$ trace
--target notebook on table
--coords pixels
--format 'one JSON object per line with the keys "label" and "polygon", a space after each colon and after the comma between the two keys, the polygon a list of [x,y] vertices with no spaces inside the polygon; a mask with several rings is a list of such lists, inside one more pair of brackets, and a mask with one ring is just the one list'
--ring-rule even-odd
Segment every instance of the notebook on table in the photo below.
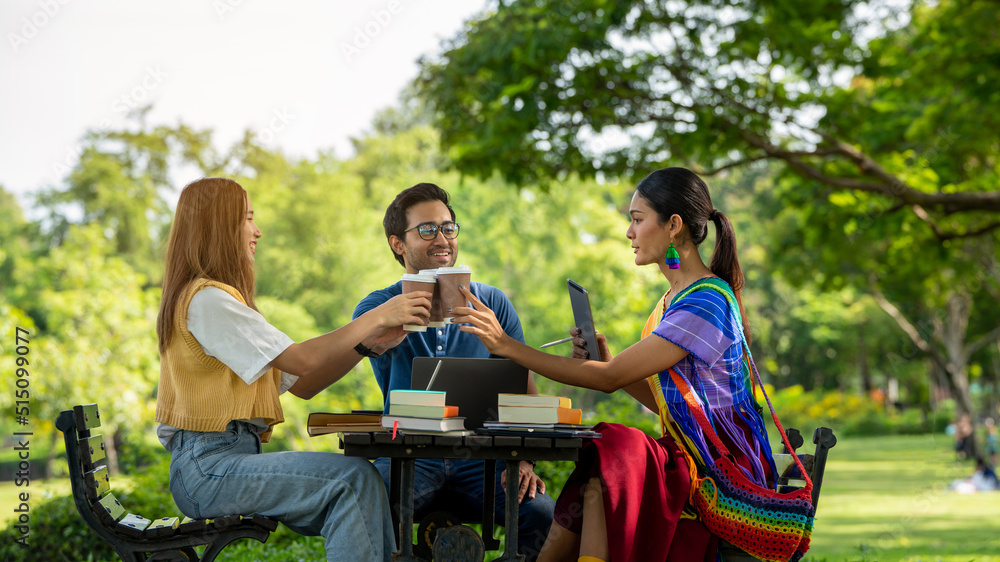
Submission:
{"label": "notebook on table", "polygon": [[497,421],[497,394],[502,393],[527,393],[528,369],[508,359],[494,358],[450,358],[414,357],[412,365],[411,389],[445,391],[447,404],[459,407],[458,415],[464,417],[466,430],[474,430],[483,426],[483,421]]}

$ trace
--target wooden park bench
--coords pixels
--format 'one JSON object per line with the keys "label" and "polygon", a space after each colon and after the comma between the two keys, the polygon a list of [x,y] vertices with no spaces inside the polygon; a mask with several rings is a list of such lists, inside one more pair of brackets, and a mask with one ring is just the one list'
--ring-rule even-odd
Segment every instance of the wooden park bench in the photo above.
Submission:
{"label": "wooden park bench", "polygon": [[[824,475],[829,449],[835,447],[837,440],[831,428],[819,427],[814,431],[813,442],[816,446],[813,454],[795,453],[803,445],[803,439],[798,429],[790,428],[786,432],[793,451],[783,450],[782,454],[775,454],[774,458],[780,475],[778,481],[779,491],[785,491],[806,485],[790,455],[797,454],[813,483],[812,496],[813,507],[817,506]],[[733,545],[725,541],[720,540],[719,549],[722,559],[727,562],[757,562],[758,559]]]}
{"label": "wooden park bench", "polygon": [[[113,548],[123,561],[213,561],[224,548],[237,539],[250,538],[265,542],[279,522],[260,515],[247,516],[238,514],[210,519],[198,519],[171,517],[151,519],[130,512],[122,506],[111,491],[105,456],[105,444],[102,435],[92,435],[91,430],[100,426],[100,415],[96,404],[74,406],[73,410],[61,411],[55,424],[64,435],[74,501],[81,515],[89,527]],[[206,545],[203,554],[199,558],[194,546]]]}

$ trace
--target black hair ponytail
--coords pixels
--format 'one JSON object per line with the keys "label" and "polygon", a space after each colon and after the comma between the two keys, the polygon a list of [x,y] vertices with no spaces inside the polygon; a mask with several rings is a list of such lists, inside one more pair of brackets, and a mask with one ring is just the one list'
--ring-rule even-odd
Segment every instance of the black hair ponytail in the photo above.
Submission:
{"label": "black hair ponytail", "polygon": [[666,223],[674,213],[679,215],[688,229],[692,241],[696,246],[705,240],[707,233],[707,222],[712,221],[716,227],[716,244],[709,265],[711,272],[730,285],[736,297],[743,323],[744,332],[748,343],[751,336],[742,301],[742,291],[745,281],[737,256],[735,231],[728,217],[713,207],[707,184],[696,174],[686,168],[672,167],[654,171],[638,184],[637,191],[657,213],[660,223]]}
{"label": "black hair ponytail", "polygon": [[744,334],[748,344],[751,339],[751,333],[742,300],[742,290],[745,284],[745,278],[738,259],[735,232],[731,222],[728,216],[714,208],[709,215],[709,219],[716,225],[716,242],[709,265],[711,271],[730,285],[736,297],[743,323]]}

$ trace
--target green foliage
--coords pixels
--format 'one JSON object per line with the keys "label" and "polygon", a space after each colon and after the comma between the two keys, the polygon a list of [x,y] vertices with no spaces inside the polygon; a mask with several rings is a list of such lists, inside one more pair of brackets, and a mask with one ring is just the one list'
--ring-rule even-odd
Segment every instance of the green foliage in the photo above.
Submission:
{"label": "green foliage", "polygon": [[[218,165],[210,141],[210,132],[194,130],[182,124],[175,127],[160,126],[150,129],[145,126],[144,117],[147,108],[134,115],[139,125],[131,130],[108,130],[90,131],[85,135],[79,159],[72,170],[56,170],[66,173],[66,188],[48,190],[40,195],[39,201],[49,212],[50,235],[58,244],[72,224],[97,224],[105,232],[119,255],[127,256],[138,271],[144,274],[156,284],[162,275],[159,249],[166,239],[171,213],[164,198],[165,192],[173,188],[169,176],[170,167],[179,164],[195,164],[204,170]],[[77,222],[68,217],[81,216]]]}
{"label": "green foliage", "polygon": [[61,496],[42,503],[32,504],[28,546],[24,547],[14,541],[22,535],[12,523],[0,532],[0,558],[12,562],[34,562],[40,560],[60,560],[113,561],[118,559],[111,548],[90,531],[79,514],[71,496]]}
{"label": "green foliage", "polygon": [[[0,559],[12,562],[20,561],[61,560],[115,561],[119,559],[112,549],[86,526],[70,494],[44,500],[32,498],[30,518],[29,548],[26,549],[13,542],[20,535],[12,523],[0,532]],[[112,478],[112,491],[128,511],[151,519],[169,516],[181,516],[172,499],[166,485],[169,474],[169,455],[163,454],[158,462],[145,468],[141,474],[133,474],[128,478]]]}
{"label": "green foliage", "polygon": [[[820,390],[806,391],[798,385],[776,390],[772,387],[766,388],[780,420],[785,428],[797,428],[808,441],[816,427],[830,427],[839,436],[868,436],[942,433],[947,425],[955,419],[954,401],[950,401],[940,404],[931,412],[919,407],[909,408],[900,411],[855,394],[849,394],[839,391],[826,391]],[[765,420],[769,426],[772,439],[779,439],[769,415],[765,413]]]}
{"label": "green foliage", "polygon": [[[21,305],[37,327],[31,334],[32,419],[49,433],[57,413],[76,404],[95,402],[101,405],[106,433],[113,434],[118,427],[140,430],[147,427],[152,416],[152,395],[158,375],[159,363],[155,337],[155,320],[158,304],[159,289],[144,289],[145,278],[134,270],[125,258],[116,254],[111,242],[97,225],[69,227],[63,244],[32,260],[20,259],[15,277],[17,284],[11,292],[13,302]],[[0,406],[12,405],[13,393],[0,394]]]}
{"label": "green foliage", "polygon": [[[998,154],[995,88],[986,87],[997,79],[999,13],[990,2],[949,0],[944,2],[828,1],[799,4],[703,0],[671,2],[522,0],[502,3],[472,22],[445,46],[439,57],[424,60],[417,90],[431,106],[451,166],[484,179],[497,172],[512,184],[564,182],[573,177],[634,178],[660,167],[683,164],[710,175],[736,167],[750,176],[733,182],[755,192],[752,216],[767,219],[759,241],[767,247],[767,273],[794,287],[820,292],[845,289],[847,298],[873,297],[834,315],[857,327],[860,314],[871,314],[873,301],[892,317],[908,349],[896,354],[897,365],[927,357],[965,410],[969,410],[969,357],[1000,338],[994,320],[1000,312]],[[873,326],[875,334],[862,329],[846,351],[856,357],[865,387],[870,384],[862,360],[884,344],[883,326]],[[775,324],[791,337],[791,322],[775,317]],[[761,159],[781,165],[764,169]],[[842,334],[839,324],[829,334]]]}
{"label": "green foliage", "polygon": [[[960,211],[970,222],[954,231],[966,233],[997,222],[994,217],[977,218],[978,210],[1000,211],[999,194],[969,173],[941,175],[937,166],[954,170],[970,160],[989,177],[995,177],[996,126],[967,116],[990,112],[997,94],[983,85],[996,77],[996,41],[984,50],[973,37],[996,37],[997,14],[989,2],[957,1],[907,4],[834,0],[811,3],[809,7],[738,0],[688,0],[663,4],[646,2],[525,0],[503,3],[472,21],[434,58],[424,60],[417,90],[435,109],[434,121],[453,165],[484,178],[498,171],[514,185],[561,180],[571,174],[627,176],[682,161],[709,171],[767,158],[782,161],[801,178],[809,198],[826,198],[818,184],[837,191],[873,192],[892,202],[923,206],[939,219]],[[930,170],[892,166],[895,156],[931,161]],[[934,138],[949,130],[961,130],[963,141],[935,145]],[[927,55],[918,65],[909,62],[916,52]],[[941,227],[949,233],[954,225],[942,219]],[[938,92],[937,101],[928,101],[928,91]]]}

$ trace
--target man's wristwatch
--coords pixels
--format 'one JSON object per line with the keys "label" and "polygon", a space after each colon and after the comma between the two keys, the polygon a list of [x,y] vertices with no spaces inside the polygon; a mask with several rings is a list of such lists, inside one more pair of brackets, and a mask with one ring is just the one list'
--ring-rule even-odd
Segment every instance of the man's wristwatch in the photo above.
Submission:
{"label": "man's wristwatch", "polygon": [[357,353],[364,357],[373,358],[379,358],[380,354],[367,347],[362,344],[364,343],[359,343],[353,348]]}

